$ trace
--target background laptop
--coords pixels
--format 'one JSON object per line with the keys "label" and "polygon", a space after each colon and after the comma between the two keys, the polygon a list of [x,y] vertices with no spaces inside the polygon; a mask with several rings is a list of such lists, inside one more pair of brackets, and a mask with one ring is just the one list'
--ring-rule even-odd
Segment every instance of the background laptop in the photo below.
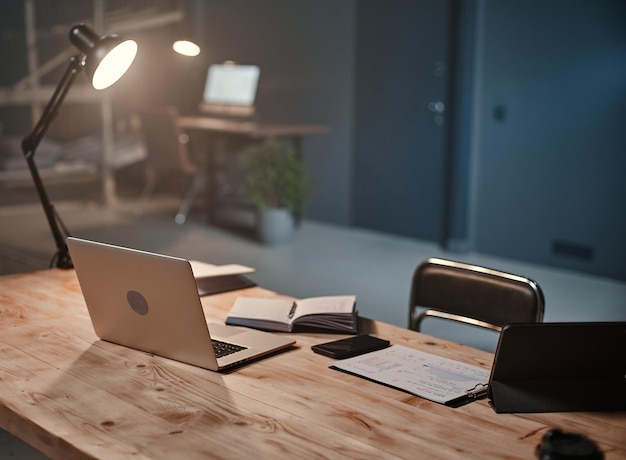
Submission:
{"label": "background laptop", "polygon": [[492,407],[499,413],[583,411],[611,411],[626,410],[626,322],[571,322],[567,323],[523,323],[506,325],[501,332],[491,373],[488,393]]}
{"label": "background laptop", "polygon": [[251,117],[255,111],[255,101],[257,92],[260,70],[258,66],[252,65],[238,65],[234,63],[228,63],[211,65],[208,70],[200,110],[202,112],[219,116]]}
{"label": "background laptop", "polygon": [[[104,340],[215,371],[225,369],[290,346],[296,342],[292,338],[250,329],[211,323],[207,325],[191,266],[187,260],[70,237],[67,242],[79,282],[96,335]],[[214,347],[214,341],[233,345],[226,355]]]}

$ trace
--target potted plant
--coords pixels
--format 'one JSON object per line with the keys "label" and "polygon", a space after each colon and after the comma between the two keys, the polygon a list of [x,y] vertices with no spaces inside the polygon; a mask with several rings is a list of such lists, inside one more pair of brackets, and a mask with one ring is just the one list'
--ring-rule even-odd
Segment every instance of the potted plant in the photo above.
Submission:
{"label": "potted plant", "polygon": [[244,167],[246,175],[242,185],[241,194],[257,206],[257,234],[261,241],[270,244],[278,243],[289,239],[294,232],[294,216],[301,216],[304,206],[308,201],[311,191],[311,184],[291,142],[270,137],[259,143],[252,144],[243,150],[240,155],[240,163]]}

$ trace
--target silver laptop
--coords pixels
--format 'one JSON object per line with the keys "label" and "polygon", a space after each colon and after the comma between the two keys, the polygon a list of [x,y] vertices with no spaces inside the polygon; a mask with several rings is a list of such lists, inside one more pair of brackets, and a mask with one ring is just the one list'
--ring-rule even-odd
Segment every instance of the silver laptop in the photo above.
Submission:
{"label": "silver laptop", "polygon": [[255,102],[260,72],[259,67],[254,65],[238,65],[231,62],[222,64],[213,64],[208,68],[202,102],[200,104],[200,111],[209,114],[220,116],[249,117],[255,113]]}
{"label": "silver laptop", "polygon": [[79,282],[96,335],[104,340],[186,363],[215,371],[222,370],[288,347],[296,343],[292,338],[260,331],[214,323],[207,324],[191,267],[187,260],[70,237],[67,242]]}

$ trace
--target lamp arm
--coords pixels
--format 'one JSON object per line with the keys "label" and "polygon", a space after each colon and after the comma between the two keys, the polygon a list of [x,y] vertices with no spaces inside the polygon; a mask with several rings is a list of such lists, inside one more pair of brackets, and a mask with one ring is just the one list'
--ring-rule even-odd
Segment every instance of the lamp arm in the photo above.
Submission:
{"label": "lamp arm", "polygon": [[74,268],[64,236],[59,226],[60,225],[66,236],[70,236],[50,201],[38,171],[34,158],[38,146],[53,120],[57,115],[61,105],[76,76],[82,68],[83,62],[81,54],[71,58],[67,68],[53,95],[32,132],[22,140],[22,149],[51,231],[57,247],[55,256],[57,268]]}
{"label": "lamp arm", "polygon": [[76,55],[71,58],[68,66],[63,76],[40,118],[30,134],[22,139],[22,149],[25,156],[34,156],[36,150],[51,123],[58,113],[59,109],[77,74],[82,70],[83,62],[81,55]]}

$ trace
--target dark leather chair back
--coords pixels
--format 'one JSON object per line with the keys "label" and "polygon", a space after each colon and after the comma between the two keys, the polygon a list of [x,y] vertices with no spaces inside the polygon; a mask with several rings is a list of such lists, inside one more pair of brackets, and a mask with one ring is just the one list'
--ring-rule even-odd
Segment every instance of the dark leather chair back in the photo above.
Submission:
{"label": "dark leather chair back", "polygon": [[[542,322],[544,312],[544,297],[540,286],[534,281],[527,278],[482,267],[446,260],[433,258],[423,262],[415,270],[412,283],[410,300],[409,327],[419,332],[422,321],[428,317],[435,317],[500,331],[503,325],[510,323],[531,322]],[[427,309],[418,314],[418,306]]]}

